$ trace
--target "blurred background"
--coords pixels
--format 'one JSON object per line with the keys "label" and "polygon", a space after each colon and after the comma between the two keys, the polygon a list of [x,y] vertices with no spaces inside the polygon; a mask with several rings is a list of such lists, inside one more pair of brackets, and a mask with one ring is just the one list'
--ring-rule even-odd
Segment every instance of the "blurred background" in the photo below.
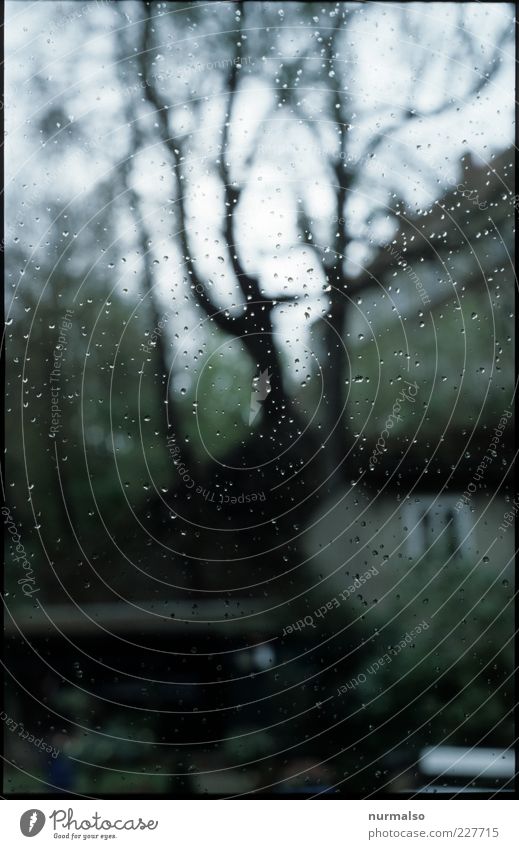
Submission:
{"label": "blurred background", "polygon": [[513,319],[514,285],[513,6],[505,3],[233,3],[49,2],[6,3],[6,292],[7,446],[4,483],[6,668],[4,793],[8,795],[361,796],[465,789],[506,792],[513,773],[513,516]]}

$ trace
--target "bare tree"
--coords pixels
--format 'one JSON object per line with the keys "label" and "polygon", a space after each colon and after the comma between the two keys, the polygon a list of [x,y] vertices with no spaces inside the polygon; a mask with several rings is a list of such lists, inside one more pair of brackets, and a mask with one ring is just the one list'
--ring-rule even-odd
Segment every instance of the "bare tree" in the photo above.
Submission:
{"label": "bare tree", "polygon": [[[240,338],[258,372],[270,373],[270,391],[264,407],[266,418],[263,426],[272,429],[271,438],[290,442],[299,435],[298,449],[302,455],[313,456],[318,443],[307,426],[304,416],[290,399],[279,352],[273,342],[275,310],[296,300],[285,294],[275,298],[266,294],[260,278],[245,271],[236,232],[236,218],[243,189],[233,177],[228,145],[240,85],[239,58],[247,3],[236,3],[235,51],[226,83],[227,103],[221,131],[222,153],[219,159],[219,174],[223,190],[222,229],[233,274],[242,300],[236,306],[223,306],[215,300],[210,281],[204,278],[191,248],[186,203],[188,176],[185,169],[187,140],[180,127],[171,126],[169,108],[159,94],[153,70],[155,20],[150,2],[143,2],[144,19],[142,25],[138,61],[143,90],[171,164],[172,178],[175,184],[179,243],[186,270],[186,277],[196,303],[222,332]],[[323,72],[319,77],[323,98],[332,117],[337,143],[335,152],[328,160],[329,184],[335,194],[335,212],[338,223],[328,244],[320,245],[314,229],[314,217],[308,209],[300,208],[299,223],[302,240],[314,251],[328,285],[328,306],[322,328],[322,344],[326,354],[323,370],[326,421],[321,423],[320,456],[326,478],[349,479],[345,461],[353,441],[347,434],[346,396],[347,364],[344,336],[353,300],[379,284],[395,265],[394,254],[377,246],[373,258],[359,276],[347,272],[345,260],[352,237],[348,222],[349,200],[363,176],[363,168],[350,156],[349,139],[352,105],[341,67],[348,50],[348,34],[359,8],[338,2],[332,17],[333,25],[325,30],[321,52]],[[420,217],[405,216],[398,202],[384,215],[393,219],[398,230],[392,242],[398,246],[396,266],[417,262],[435,262],[460,248],[460,234],[453,226],[446,237],[440,228],[430,237],[432,219],[428,217],[426,229]],[[394,136],[416,122],[440,116],[456,107],[456,101],[449,97],[426,113],[413,107],[420,81],[418,73],[410,83],[409,104],[398,117],[374,116],[376,126],[386,125],[368,141],[363,160],[373,157]],[[510,35],[507,24],[485,66],[476,70],[463,95],[465,101],[480,97],[499,69],[500,54]],[[460,40],[468,56],[476,56],[476,40],[461,25]],[[404,15],[402,25],[406,34],[417,38],[410,15]],[[290,105],[313,133],[312,122],[299,105]],[[442,293],[437,303],[451,296]],[[443,211],[438,207],[435,215],[440,218]]]}

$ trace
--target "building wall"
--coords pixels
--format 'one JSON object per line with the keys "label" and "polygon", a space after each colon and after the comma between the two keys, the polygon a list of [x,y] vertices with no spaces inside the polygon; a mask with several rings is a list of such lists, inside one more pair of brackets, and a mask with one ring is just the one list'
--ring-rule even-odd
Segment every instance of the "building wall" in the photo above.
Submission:
{"label": "building wall", "polygon": [[[307,585],[314,588],[307,594],[315,607],[337,597],[340,603],[332,606],[320,623],[334,630],[338,623],[365,617],[371,623],[385,621],[405,602],[416,612],[418,601],[413,602],[414,597],[432,579],[430,596],[433,601],[440,599],[447,580],[456,575],[461,582],[476,565],[479,579],[490,591],[497,577],[511,584],[513,579],[513,527],[501,532],[499,527],[509,506],[504,499],[476,495],[470,503],[457,511],[458,493],[436,496],[430,493],[421,493],[399,500],[397,494],[376,497],[354,488],[324,505],[319,517],[314,517],[313,527],[305,536],[304,547],[309,561],[306,568]],[[357,575],[364,582],[352,592],[343,592],[353,585]]]}

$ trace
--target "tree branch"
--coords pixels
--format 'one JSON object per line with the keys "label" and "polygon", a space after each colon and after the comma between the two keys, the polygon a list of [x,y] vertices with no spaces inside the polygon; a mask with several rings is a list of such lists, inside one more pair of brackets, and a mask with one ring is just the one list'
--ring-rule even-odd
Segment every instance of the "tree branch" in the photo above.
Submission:
{"label": "tree branch", "polygon": [[[403,111],[402,120],[397,121],[375,136],[366,149],[365,155],[369,156],[375,153],[382,143],[407,124],[426,120],[446,113],[456,105],[449,101],[446,101],[427,111],[419,111],[409,108]],[[505,42],[509,31],[508,24],[501,33],[491,57],[484,71],[480,72],[478,78],[461,99],[463,103],[480,95],[483,90],[489,85],[499,69],[499,61],[502,51],[502,46]]]}
{"label": "tree branch", "polygon": [[214,320],[215,324],[225,332],[242,333],[244,328],[240,317],[235,317],[219,308],[211,299],[207,285],[198,273],[194,259],[191,253],[187,233],[187,220],[183,190],[183,179],[181,164],[184,158],[182,154],[182,142],[180,137],[175,138],[170,134],[167,107],[161,100],[151,79],[149,64],[149,56],[153,48],[152,41],[152,22],[151,9],[147,3],[143,2],[145,13],[142,35],[141,48],[138,55],[139,63],[143,80],[145,97],[155,111],[161,139],[172,159],[177,191],[177,206],[179,222],[178,234],[182,252],[193,287],[196,300],[208,317]]}
{"label": "tree branch", "polygon": [[235,54],[228,77],[228,90],[227,109],[222,131],[222,153],[219,160],[220,166],[220,174],[224,190],[224,198],[226,210],[224,233],[232,266],[245,300],[250,299],[256,302],[263,301],[271,307],[271,302],[263,297],[257,277],[248,275],[244,268],[238,253],[235,220],[235,216],[242,190],[232,183],[228,158],[228,151],[229,133],[232,123],[232,118],[235,100],[238,88],[238,71],[241,36],[244,18],[244,1],[238,3],[240,21],[236,43]]}

